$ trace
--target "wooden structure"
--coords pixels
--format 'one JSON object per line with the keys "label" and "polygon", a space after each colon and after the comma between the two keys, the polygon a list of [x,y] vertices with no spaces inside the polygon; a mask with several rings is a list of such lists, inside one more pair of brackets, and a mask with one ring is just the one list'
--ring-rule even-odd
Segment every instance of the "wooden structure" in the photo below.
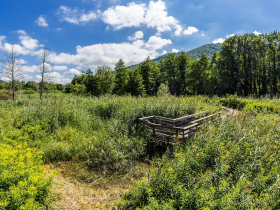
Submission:
{"label": "wooden structure", "polygon": [[190,115],[189,115],[174,119],[164,117],[156,116],[151,116],[145,117],[138,119],[146,125],[148,130],[152,132],[152,135],[153,139],[162,140],[166,143],[169,144],[174,144],[178,142],[178,140],[183,139],[190,136],[195,133],[198,128],[205,122],[212,119],[217,116],[220,116],[220,112],[210,115],[210,111],[206,111],[198,113]]}

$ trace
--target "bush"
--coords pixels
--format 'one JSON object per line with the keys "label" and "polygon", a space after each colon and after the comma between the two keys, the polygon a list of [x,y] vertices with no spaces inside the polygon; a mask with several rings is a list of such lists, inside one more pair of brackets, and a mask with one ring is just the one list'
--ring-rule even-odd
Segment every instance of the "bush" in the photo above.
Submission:
{"label": "bush", "polygon": [[10,90],[0,90],[0,100],[8,100],[12,99],[12,91]]}
{"label": "bush", "polygon": [[25,145],[19,145],[14,148],[14,147],[4,144],[0,144],[0,209],[38,209],[42,208],[47,205],[50,201],[50,191],[52,184],[52,180],[53,174],[47,175],[42,168],[41,163],[42,153],[37,151],[34,149],[27,148]]}

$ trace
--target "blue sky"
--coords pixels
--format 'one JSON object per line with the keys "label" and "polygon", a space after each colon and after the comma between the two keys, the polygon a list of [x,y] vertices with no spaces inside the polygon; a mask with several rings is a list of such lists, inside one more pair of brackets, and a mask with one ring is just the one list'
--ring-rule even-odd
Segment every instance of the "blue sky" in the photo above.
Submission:
{"label": "blue sky", "polygon": [[1,0],[0,13],[0,49],[8,49],[12,40],[16,45],[16,49],[21,55],[21,60],[24,64],[23,71],[26,81],[30,80],[39,81],[39,74],[37,66],[43,47],[47,47],[51,52],[50,58],[53,65],[51,65],[53,82],[65,84],[71,81],[73,76],[89,68],[93,70],[98,66],[106,64],[114,68],[115,63],[122,57],[127,66],[141,62],[148,56],[152,58],[170,52],[187,51],[205,44],[222,42],[228,37],[234,34],[255,33],[269,33],[274,30],[280,25],[280,0],[271,0],[267,1],[259,0],[165,0],[142,1],[116,0],[49,0],[45,1],[39,0]]}

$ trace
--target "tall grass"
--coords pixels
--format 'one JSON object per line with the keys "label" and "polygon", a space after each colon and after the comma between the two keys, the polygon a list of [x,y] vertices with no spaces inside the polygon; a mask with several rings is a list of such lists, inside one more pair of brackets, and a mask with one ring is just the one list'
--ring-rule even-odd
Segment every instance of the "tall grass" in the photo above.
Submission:
{"label": "tall grass", "polygon": [[155,97],[139,98],[127,96],[122,97],[112,96],[104,96],[97,98],[83,97],[59,94],[50,94],[47,99],[40,100],[35,98],[30,99],[24,98],[20,101],[14,103],[10,101],[2,101],[0,104],[0,121],[3,127],[0,137],[0,141],[5,141],[5,138],[13,139],[16,142],[26,141],[30,146],[38,148],[44,152],[44,158],[45,162],[74,160],[86,162],[90,166],[101,170],[116,171],[126,170],[137,161],[148,155],[147,144],[147,135],[143,134],[140,123],[138,119],[145,116],[156,115],[174,118],[193,113],[208,110],[214,112],[220,109],[218,98],[198,97],[192,97],[180,98],[171,96],[163,97]]}
{"label": "tall grass", "polygon": [[210,125],[195,135],[193,148],[189,143],[184,149],[177,150],[174,160],[166,157],[159,161],[154,161],[153,168],[148,178],[136,183],[134,188],[128,193],[124,197],[118,204],[124,209],[134,209],[138,207],[145,209],[280,209],[280,203],[279,175],[280,171],[279,164],[280,140],[279,142],[280,121],[279,117],[272,120],[271,118],[257,118],[248,113],[239,115]]}

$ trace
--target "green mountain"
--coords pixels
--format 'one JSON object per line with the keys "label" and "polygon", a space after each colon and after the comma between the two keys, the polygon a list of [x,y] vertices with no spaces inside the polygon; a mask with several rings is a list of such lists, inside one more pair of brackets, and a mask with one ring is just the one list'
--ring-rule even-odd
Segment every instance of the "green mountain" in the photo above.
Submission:
{"label": "green mountain", "polygon": [[[189,51],[186,53],[188,53],[190,58],[197,59],[199,59],[202,55],[203,54],[207,54],[209,59],[211,59],[211,58],[215,51],[216,52],[220,52],[222,43],[218,43],[216,44],[207,44]],[[164,59],[171,53],[167,53],[169,54],[162,55],[152,60],[155,62],[158,62],[159,60]],[[128,69],[135,69],[138,64],[130,66],[129,65]],[[173,53],[174,55],[178,55],[181,53],[179,52],[177,53]]]}

